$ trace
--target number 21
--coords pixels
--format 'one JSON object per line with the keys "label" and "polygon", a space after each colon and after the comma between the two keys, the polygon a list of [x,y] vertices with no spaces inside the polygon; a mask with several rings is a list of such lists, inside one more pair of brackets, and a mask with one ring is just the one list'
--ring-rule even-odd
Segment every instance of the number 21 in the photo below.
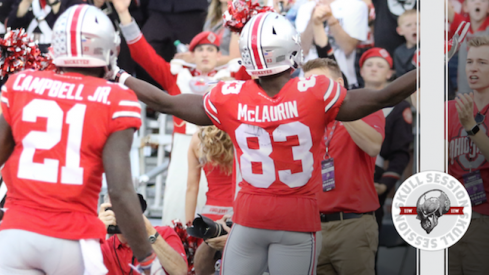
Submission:
{"label": "number 21", "polygon": [[[38,117],[43,117],[47,118],[46,131],[31,131],[22,139],[23,150],[20,156],[18,171],[18,178],[47,182],[52,183],[57,183],[58,175],[59,160],[46,158],[43,163],[37,163],[33,162],[36,149],[45,150],[50,150],[61,141],[64,115],[63,111],[55,101],[40,99],[34,99],[24,107],[22,114],[22,120],[26,122],[36,122]],[[69,125],[65,162],[65,166],[61,167],[61,183],[66,184],[80,185],[83,184],[83,169],[80,165],[80,150],[86,105],[82,104],[76,104],[67,112],[65,123]]]}

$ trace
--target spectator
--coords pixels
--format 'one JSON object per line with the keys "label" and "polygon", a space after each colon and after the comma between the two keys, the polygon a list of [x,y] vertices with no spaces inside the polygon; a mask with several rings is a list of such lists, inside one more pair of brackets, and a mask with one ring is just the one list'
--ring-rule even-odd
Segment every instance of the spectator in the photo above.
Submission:
{"label": "spectator", "polygon": [[[219,49],[219,38],[211,32],[202,32],[192,39],[189,49],[193,54],[195,59],[196,67],[188,67],[180,65],[175,61],[170,64],[160,57],[148,43],[129,13],[126,1],[112,0],[121,20],[121,31],[128,43],[132,58],[140,65],[171,95],[175,95],[187,93],[202,93],[206,91],[210,80],[216,80],[222,77],[236,76],[239,80],[248,77],[244,69],[237,72],[232,72],[233,69],[226,68],[216,71],[217,60],[220,54]],[[188,164],[187,154],[191,139],[197,128],[194,124],[188,123],[174,116],[174,129],[172,155],[166,182],[163,210],[163,225],[170,225],[173,219],[185,220],[185,196],[187,180]],[[205,199],[205,191],[207,184],[205,178],[201,177],[198,207],[202,206]]]}
{"label": "spectator", "polygon": [[467,55],[467,43],[476,36],[485,36],[489,35],[489,19],[488,15],[489,9],[489,0],[466,0],[463,6],[463,10],[469,14],[468,18],[463,17],[461,14],[455,13],[452,6],[448,4],[448,20],[450,23],[450,37],[452,37],[454,32],[463,21],[470,22],[470,27],[467,35],[458,52],[458,70],[457,85],[459,93],[467,93],[471,92],[465,73],[465,66]]}
{"label": "spectator", "polygon": [[[380,153],[377,157],[376,163],[375,182],[375,187],[379,196],[380,207],[376,212],[376,216],[380,231],[381,222],[384,213],[382,207],[388,194],[395,184],[400,178],[410,159],[409,146],[413,139],[412,128],[412,112],[410,108],[410,104],[406,101],[405,100],[393,107],[383,109],[384,116],[386,117],[385,132],[385,136]],[[392,74],[392,59],[385,49],[377,48],[372,48],[363,54],[360,60],[361,74],[365,81],[365,88],[376,90],[380,90],[385,87]]]}
{"label": "spectator", "polygon": [[391,56],[394,56],[395,49],[405,42],[404,38],[398,34],[396,29],[397,25],[397,18],[407,10],[416,9],[417,0],[407,0],[403,1],[391,0],[372,0],[375,10],[374,39],[375,47],[383,48],[387,50]]}
{"label": "spectator", "polygon": [[34,41],[38,42],[42,52],[46,52],[51,43],[52,33],[52,28],[58,16],[71,6],[86,3],[82,0],[17,0],[15,4],[13,4],[12,9],[8,17],[7,26],[15,29],[20,28],[24,28],[28,34],[32,37]]}
{"label": "spectator", "polygon": [[[187,261],[185,251],[181,240],[172,228],[168,226],[159,226],[153,227],[149,220],[143,215],[145,225],[149,240],[160,264],[154,263],[151,274],[156,274],[156,270],[163,270],[168,275],[185,275],[187,272]],[[136,266],[138,264],[133,254],[131,248],[127,245],[126,238],[120,233],[112,236],[105,241],[101,247],[105,265],[108,270],[108,275],[124,275],[133,273],[132,269],[129,264]],[[112,207],[110,203],[104,203],[100,206],[99,217],[107,229],[110,225],[117,226],[117,221],[114,213],[110,208]],[[143,212],[146,210],[146,203],[142,195],[138,194]]]}
{"label": "spectator", "polygon": [[[239,34],[231,32],[229,28],[225,28],[223,24],[223,15],[228,7],[228,0],[212,0],[209,5],[208,14],[204,26],[203,31],[209,31],[215,33],[219,38],[220,42],[220,46],[219,46],[221,54],[218,59],[217,65],[218,67],[226,64],[230,61],[236,58],[240,58],[238,41],[239,37]],[[173,59],[182,59],[191,64],[196,64],[190,51],[185,53],[177,53]]]}
{"label": "spectator", "polygon": [[[345,74],[348,80],[349,88],[354,88],[358,86],[354,63],[355,63],[355,49],[360,42],[367,39],[368,27],[368,9],[366,4],[360,0],[320,0],[317,5],[315,1],[307,2],[300,7],[297,15],[296,24],[297,29],[301,34],[305,31],[310,20],[314,8],[318,8],[324,10],[322,20],[327,23],[326,32],[329,38],[329,42],[334,50],[335,57],[341,69]],[[317,52],[310,50],[305,60],[310,60],[317,57]]]}
{"label": "spectator", "polygon": [[415,10],[406,10],[402,15],[398,17],[398,25],[397,30],[398,34],[404,37],[407,42],[402,44],[395,50],[394,57],[394,65],[396,72],[396,76],[399,77],[409,71],[415,69],[415,67],[412,62],[413,56],[417,48],[417,40],[418,36],[417,29],[418,28],[417,11]]}
{"label": "spectator", "polygon": [[214,220],[219,220],[225,215],[232,215],[232,205],[234,198],[234,190],[232,173],[233,169],[233,152],[234,148],[232,142],[227,134],[214,126],[200,128],[193,136],[188,151],[188,173],[185,212],[186,214],[186,225],[190,224],[194,220],[197,201],[197,197],[199,190],[199,185],[202,168],[205,173],[208,184],[208,191],[206,194],[206,204],[202,209],[201,214],[206,216]]}
{"label": "spectator", "polygon": [[363,79],[361,76],[360,70],[359,61],[363,53],[374,47],[374,39],[373,34],[374,30],[373,28],[375,17],[375,9],[371,1],[372,0],[361,0],[366,4],[368,8],[368,28],[367,39],[359,43],[356,48],[355,65],[355,71],[357,78],[359,88],[360,87],[366,87]]}
{"label": "spectator", "polygon": [[489,123],[489,77],[489,36],[475,37],[468,43],[467,61],[465,67],[465,75],[470,88],[475,94],[461,94],[454,100],[448,102],[448,128],[447,141],[449,145],[449,160],[448,173],[461,182],[466,188],[470,196],[472,207],[472,219],[465,234],[459,241],[449,248],[449,275],[474,274],[486,274],[489,269],[489,234],[489,203],[487,199],[489,191],[489,139],[488,135]]}
{"label": "spectator", "polygon": [[[336,63],[336,58],[335,58],[333,49],[329,43],[327,35],[324,30],[324,26],[323,23],[327,20],[323,17],[326,11],[323,7],[317,7],[313,12],[312,19],[308,25],[305,32],[303,33],[305,36],[308,31],[309,33],[312,28],[312,33],[314,42],[316,49],[317,54],[319,58],[328,58],[334,60]],[[348,81],[344,73],[342,71],[342,77],[345,87],[348,87]],[[307,46],[310,47],[310,45]]]}
{"label": "spectator", "polygon": [[[219,270],[216,269],[216,262],[221,259],[222,253],[224,249],[226,242],[228,238],[228,234],[221,236],[213,238],[207,240],[199,246],[195,254],[194,260],[194,264],[196,275],[209,275],[217,273]],[[221,224],[224,230],[229,233],[231,229],[226,225],[226,221],[231,217],[228,215],[224,215],[221,219],[216,221],[217,223]]]}
{"label": "spectator", "polygon": [[[205,21],[206,14],[208,7],[208,0],[149,0],[148,7],[148,18],[142,28],[142,32],[151,46],[158,55],[168,62],[173,58],[176,52],[174,44],[174,41],[178,40],[187,45],[197,34],[201,32]],[[154,84],[158,85],[159,81],[151,77],[145,68],[137,66],[136,71],[138,78],[146,80]]]}
{"label": "spectator", "polygon": [[[410,158],[410,145],[413,140],[412,125],[412,112],[409,103],[405,100],[393,107],[384,108],[383,111],[385,118],[385,136],[380,153],[377,157],[376,162],[374,178],[374,184],[378,195],[380,207],[375,211],[375,215],[380,235],[382,226],[382,221],[384,214],[384,210],[383,206],[387,196],[401,176],[409,162]],[[365,82],[365,88],[376,90],[380,90],[387,86],[387,81],[392,77],[392,59],[385,49],[377,48],[372,48],[364,53],[359,62],[361,69],[361,74]]]}
{"label": "spectator", "polygon": [[[348,122],[332,121],[326,128],[324,139],[325,159],[330,163],[334,162],[334,181],[332,185],[323,185],[323,191],[317,194],[318,204],[320,212],[322,233],[322,247],[317,266],[317,274],[375,274],[374,266],[375,255],[378,243],[378,230],[374,215],[374,211],[379,207],[378,199],[373,180],[375,160],[374,158],[380,151],[384,133],[385,120],[382,111],[378,111],[360,120]],[[341,84],[343,83],[341,73],[336,62],[328,59],[316,59],[306,63],[303,68],[306,77],[317,74],[326,76]]]}

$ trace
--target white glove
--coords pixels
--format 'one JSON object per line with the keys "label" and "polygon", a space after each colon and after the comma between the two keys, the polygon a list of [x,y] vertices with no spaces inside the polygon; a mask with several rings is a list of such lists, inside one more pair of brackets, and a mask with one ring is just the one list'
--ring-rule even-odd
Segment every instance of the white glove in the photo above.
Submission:
{"label": "white glove", "polygon": [[106,73],[104,77],[105,79],[114,81],[118,72],[120,71],[120,69],[117,64],[117,57],[112,57]]}

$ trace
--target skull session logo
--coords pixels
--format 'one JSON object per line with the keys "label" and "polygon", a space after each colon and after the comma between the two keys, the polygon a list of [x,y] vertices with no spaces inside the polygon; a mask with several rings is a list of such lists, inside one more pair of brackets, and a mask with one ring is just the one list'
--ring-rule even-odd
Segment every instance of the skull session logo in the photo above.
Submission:
{"label": "skull session logo", "polygon": [[456,243],[465,233],[469,225],[472,212],[470,198],[466,190],[462,184],[452,176],[441,172],[432,171],[418,173],[412,176],[401,184],[394,197],[392,207],[392,216],[395,227],[402,238],[409,244],[416,248],[430,251],[445,249]]}

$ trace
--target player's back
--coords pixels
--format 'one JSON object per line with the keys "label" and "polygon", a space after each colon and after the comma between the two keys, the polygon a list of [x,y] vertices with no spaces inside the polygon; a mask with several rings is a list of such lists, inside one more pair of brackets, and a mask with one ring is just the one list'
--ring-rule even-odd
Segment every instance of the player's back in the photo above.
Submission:
{"label": "player's back", "polygon": [[311,232],[319,230],[319,214],[315,198],[315,192],[319,191],[320,170],[319,165],[322,158],[319,147],[327,122],[334,120],[346,93],[340,86],[323,76],[314,76],[310,78],[291,79],[276,96],[270,97],[255,81],[242,82],[238,81],[221,83],[204,98],[207,112],[217,126],[229,134],[235,146],[242,176],[241,189],[236,200],[233,220],[245,226],[276,230],[304,231]]}
{"label": "player's back", "polygon": [[117,84],[110,83],[103,79],[72,73],[59,74],[52,72],[26,71],[12,76],[2,89],[2,107],[5,118],[11,127],[16,146],[2,172],[9,191],[6,207],[8,210],[0,229],[16,228],[54,237],[70,239],[105,238],[105,229],[97,216],[97,206],[101,185],[103,169],[102,156],[104,145],[111,133],[128,128],[138,128],[140,124],[140,106],[133,92]]}

